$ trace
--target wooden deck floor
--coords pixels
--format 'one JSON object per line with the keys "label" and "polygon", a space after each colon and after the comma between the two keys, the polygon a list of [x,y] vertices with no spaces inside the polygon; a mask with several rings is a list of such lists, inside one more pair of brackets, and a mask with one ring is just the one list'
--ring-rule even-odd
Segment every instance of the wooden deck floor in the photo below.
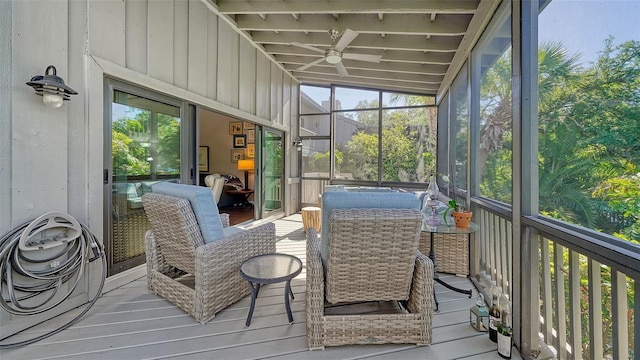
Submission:
{"label": "wooden deck floor", "polygon": [[[244,326],[251,297],[245,298],[217,314],[215,318],[205,325],[201,325],[188,315],[167,301],[150,293],[143,278],[104,294],[84,318],[72,327],[32,345],[0,351],[0,359],[171,359],[444,359],[500,359],[487,334],[475,332],[468,323],[469,310],[474,300],[436,284],[437,297],[440,303],[440,311],[434,314],[432,345],[425,347],[410,345],[366,345],[335,347],[320,351],[309,351],[306,344],[305,329],[305,270],[291,283],[296,299],[291,303],[295,324],[288,324],[283,302],[284,285],[280,284],[266,285],[260,292],[251,326]],[[276,221],[278,241],[278,251],[293,254],[305,261],[305,238],[301,228],[300,214]],[[55,328],[76,314],[70,312],[51,321],[44,327],[38,327],[11,339],[13,342],[33,337]],[[473,286],[467,279],[444,274],[442,278],[453,285],[468,288]],[[521,359],[516,352],[514,359]]]}

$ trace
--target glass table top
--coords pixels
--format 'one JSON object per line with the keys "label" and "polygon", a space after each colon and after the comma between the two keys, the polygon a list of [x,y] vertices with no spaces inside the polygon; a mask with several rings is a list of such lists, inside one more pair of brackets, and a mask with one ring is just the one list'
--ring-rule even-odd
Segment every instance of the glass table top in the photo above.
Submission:
{"label": "glass table top", "polygon": [[269,280],[277,281],[279,279],[286,279],[296,275],[301,271],[302,267],[301,260],[293,256],[285,254],[266,254],[253,257],[242,263],[241,267],[241,271],[244,276],[252,279]]}
{"label": "glass table top", "polygon": [[424,220],[423,222],[421,231],[425,232],[438,233],[461,234],[467,234],[479,231],[479,226],[475,223],[471,222],[469,228],[459,228],[454,225],[451,219],[451,226],[443,223],[436,226],[427,224]]}

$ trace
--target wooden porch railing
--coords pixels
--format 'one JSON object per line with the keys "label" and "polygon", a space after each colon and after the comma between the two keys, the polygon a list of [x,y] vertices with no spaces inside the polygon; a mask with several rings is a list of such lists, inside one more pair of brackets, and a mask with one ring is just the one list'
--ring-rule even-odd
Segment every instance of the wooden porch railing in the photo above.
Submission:
{"label": "wooden porch railing", "polygon": [[[541,341],[554,351],[558,359],[633,359],[639,340],[634,337],[635,329],[640,330],[639,321],[634,315],[640,306],[640,297],[635,290],[640,263],[637,259],[640,249],[631,244],[620,247],[591,237],[587,234],[551,225],[543,225],[532,218],[523,220],[523,226],[528,227],[538,243],[538,254],[531,254],[538,259],[539,277],[538,291],[540,308],[531,310],[531,319],[520,319],[521,326],[531,326],[531,330],[539,333]],[[474,244],[476,253],[475,262],[472,266],[472,276],[479,280],[486,274],[513,299],[513,277],[521,277],[521,284],[529,284],[532,277],[513,268],[513,252],[512,223],[508,218],[486,208],[481,208],[474,217],[481,227]]]}

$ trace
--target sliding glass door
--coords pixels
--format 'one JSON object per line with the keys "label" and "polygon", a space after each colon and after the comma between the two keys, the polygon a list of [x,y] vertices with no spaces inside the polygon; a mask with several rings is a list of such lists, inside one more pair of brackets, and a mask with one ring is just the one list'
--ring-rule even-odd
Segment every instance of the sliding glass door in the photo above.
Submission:
{"label": "sliding glass door", "polygon": [[266,217],[275,213],[283,211],[283,205],[284,195],[283,191],[284,187],[284,158],[283,154],[284,148],[283,133],[277,130],[265,128],[263,134],[263,145],[262,159],[263,165],[262,169],[263,198],[262,217]]}
{"label": "sliding glass door", "polygon": [[109,87],[110,106],[108,109],[110,121],[105,124],[105,160],[104,180],[106,209],[105,214],[105,242],[108,259],[108,274],[112,275],[144,263],[145,259],[144,234],[150,227],[142,205],[141,198],[144,193],[151,191],[151,185],[160,181],[180,182],[184,166],[181,148],[182,130],[182,102],[174,99],[166,99],[156,95],[122,85]]}

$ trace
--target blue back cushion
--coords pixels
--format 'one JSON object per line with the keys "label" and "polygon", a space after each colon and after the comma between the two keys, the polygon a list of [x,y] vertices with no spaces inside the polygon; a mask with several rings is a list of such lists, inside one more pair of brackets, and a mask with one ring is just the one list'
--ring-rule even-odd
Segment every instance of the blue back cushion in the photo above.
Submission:
{"label": "blue back cushion", "polygon": [[322,217],[321,246],[321,256],[325,264],[328,251],[329,218],[331,210],[345,208],[391,208],[414,209],[420,210],[421,204],[418,198],[410,193],[382,192],[324,192],[322,198]]}
{"label": "blue back cushion", "polygon": [[189,200],[197,221],[205,243],[210,243],[225,237],[222,224],[219,213],[211,192],[209,188],[200,186],[180,184],[164,182],[160,182],[152,185],[152,192],[183,198]]}

